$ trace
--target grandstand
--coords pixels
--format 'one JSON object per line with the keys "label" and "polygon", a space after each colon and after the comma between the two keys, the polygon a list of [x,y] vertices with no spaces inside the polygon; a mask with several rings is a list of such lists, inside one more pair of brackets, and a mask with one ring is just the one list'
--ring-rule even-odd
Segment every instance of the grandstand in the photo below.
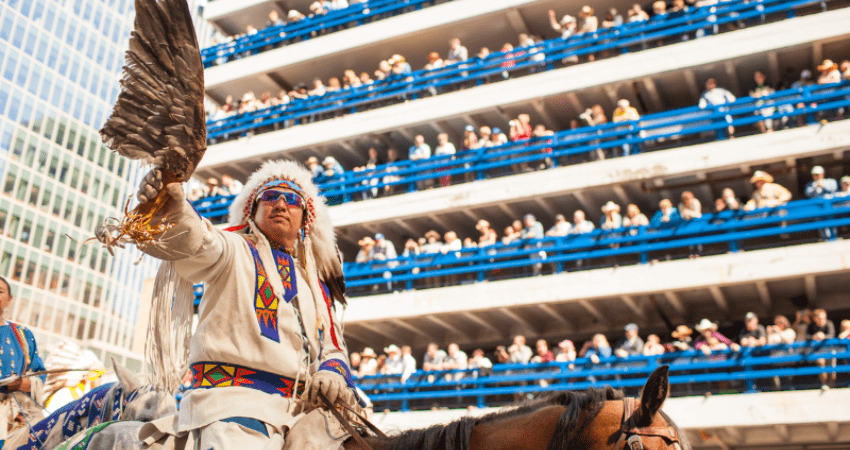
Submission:
{"label": "grandstand", "polygon": [[[767,327],[778,314],[792,321],[804,310],[823,309],[840,335],[840,321],[850,318],[848,279],[850,216],[850,152],[850,68],[831,81],[825,62],[850,60],[850,1],[743,0],[667,3],[664,15],[647,2],[648,20],[629,20],[632,3],[615,0],[592,5],[601,25],[608,9],[617,8],[625,23],[564,37],[554,29],[548,14],[579,16],[583,3],[548,0],[374,0],[300,19],[267,24],[272,9],[283,19],[309,13],[310,1],[260,1],[216,0],[207,4],[206,19],[226,38],[204,51],[208,99],[217,106],[208,119],[210,146],[196,173],[197,181],[226,176],[243,181],[266,159],[332,158],[341,166],[315,178],[329,202],[344,260],[350,304],[343,316],[349,351],[409,345],[421,371],[406,375],[367,375],[359,383],[374,404],[380,426],[416,427],[485,411],[537,392],[610,384],[631,394],[654,366],[671,363],[672,398],[665,409],[685,429],[694,448],[847,448],[850,443],[850,339],[805,339],[805,323],[798,341],[753,348],[676,351],[647,356],[589,358],[534,364],[499,363],[498,352],[520,334],[531,344],[543,338],[553,349],[566,338],[579,345],[601,333],[616,345],[628,324],[638,324],[640,337],[656,334],[664,345],[678,325],[694,326],[706,318],[735,343],[750,311]],[[625,213],[631,203],[651,219],[664,198],[678,206],[684,192],[692,193],[701,216],[603,227],[611,202]],[[421,370],[428,342],[445,349],[454,342],[471,357],[479,347],[495,364],[492,369]],[[578,233],[505,239],[505,229],[530,214],[548,230],[562,214],[569,223],[580,209],[596,229]],[[479,241],[479,221],[491,223],[499,239],[492,245],[446,245],[446,250],[414,252],[418,239],[436,231],[438,240]],[[787,189],[792,200],[734,208],[732,200],[750,201],[756,179],[769,180]],[[223,190],[193,201],[201,215],[223,224],[232,195]],[[398,250],[384,260],[354,261],[365,239],[380,234]],[[408,159],[419,135],[435,150],[441,133],[457,148],[455,153]],[[838,184],[835,194],[810,198],[805,191],[818,167]],[[432,51],[446,59],[454,37],[468,50],[468,59],[424,70]],[[337,90],[320,87],[349,69],[370,79]],[[721,104],[706,104],[704,92],[710,79],[736,97]],[[523,113],[543,130],[512,140],[510,131]],[[470,132],[479,137],[483,128],[508,135],[485,146],[467,145]],[[400,54],[411,68],[371,79],[382,60],[398,63]],[[639,116],[614,121],[613,115],[626,99]],[[611,121],[594,121],[595,104]],[[401,160],[387,162],[388,149],[395,149]],[[378,158],[367,166],[369,148],[378,150]]]}

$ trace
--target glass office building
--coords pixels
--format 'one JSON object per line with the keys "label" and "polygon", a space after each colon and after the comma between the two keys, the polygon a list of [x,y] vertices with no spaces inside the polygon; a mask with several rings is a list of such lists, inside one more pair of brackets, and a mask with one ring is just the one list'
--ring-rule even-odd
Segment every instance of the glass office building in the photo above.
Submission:
{"label": "glass office building", "polygon": [[83,245],[97,224],[109,218],[121,218],[126,200],[133,192],[140,173],[139,164],[118,156],[103,145],[97,131],[109,115],[119,92],[118,82],[134,13],[132,0],[5,0],[0,3],[0,231],[0,275],[9,280],[16,300],[2,317],[31,327],[43,353],[62,339],[71,338],[93,350],[105,362],[111,356],[132,369],[142,368],[142,356],[131,352],[136,321],[146,321],[147,317],[137,317],[143,282],[155,276],[156,262],[147,256],[136,266],[140,253],[134,249],[117,250],[114,258],[96,242]]}

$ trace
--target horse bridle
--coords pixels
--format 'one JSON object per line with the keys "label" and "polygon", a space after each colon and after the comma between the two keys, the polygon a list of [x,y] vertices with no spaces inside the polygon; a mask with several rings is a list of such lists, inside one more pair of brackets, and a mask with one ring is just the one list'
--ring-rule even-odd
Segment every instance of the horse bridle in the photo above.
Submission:
{"label": "horse bridle", "polygon": [[679,439],[678,433],[675,428],[671,426],[665,427],[637,427],[636,402],[635,398],[625,398],[623,401],[623,415],[620,433],[613,450],[644,450],[642,436],[653,437],[661,437],[667,444],[669,448],[671,445],[674,450],[681,450],[681,445]]}

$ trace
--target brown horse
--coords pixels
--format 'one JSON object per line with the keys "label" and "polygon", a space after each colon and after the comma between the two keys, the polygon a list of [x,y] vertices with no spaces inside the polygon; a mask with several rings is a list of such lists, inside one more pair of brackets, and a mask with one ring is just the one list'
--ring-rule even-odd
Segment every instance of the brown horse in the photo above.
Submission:
{"label": "brown horse", "polygon": [[[622,393],[609,387],[598,389],[592,388],[584,392],[556,392],[502,411],[476,418],[463,418],[447,425],[437,425],[424,429],[407,431],[391,438],[363,437],[373,450],[565,450],[572,449],[603,450],[691,450],[686,438],[667,415],[660,411],[669,391],[668,366],[661,366],[652,373],[644,386],[640,400],[625,398]],[[345,445],[345,450],[367,450],[350,438]]]}

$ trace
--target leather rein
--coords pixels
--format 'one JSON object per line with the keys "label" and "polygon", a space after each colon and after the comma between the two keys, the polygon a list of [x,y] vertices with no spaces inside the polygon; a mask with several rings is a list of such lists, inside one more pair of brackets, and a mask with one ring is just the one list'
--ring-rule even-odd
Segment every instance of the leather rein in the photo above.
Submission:
{"label": "leather rein", "polygon": [[[325,394],[319,391],[317,396],[321,399],[325,406],[334,416],[358,444],[365,449],[372,450],[372,448],[363,438],[350,422],[346,420],[334,404],[329,401]],[[339,403],[340,406],[354,415],[377,436],[381,438],[387,439],[389,437],[362,415],[358,413],[353,409],[342,403]]]}
{"label": "leather rein", "polygon": [[625,398],[623,401],[623,411],[622,424],[617,441],[612,450],[645,450],[643,443],[642,436],[662,438],[669,448],[671,446],[676,450],[681,450],[681,446],[678,434],[674,427],[670,426],[666,427],[638,427],[636,422],[638,418],[636,412],[637,410],[635,398]]}

